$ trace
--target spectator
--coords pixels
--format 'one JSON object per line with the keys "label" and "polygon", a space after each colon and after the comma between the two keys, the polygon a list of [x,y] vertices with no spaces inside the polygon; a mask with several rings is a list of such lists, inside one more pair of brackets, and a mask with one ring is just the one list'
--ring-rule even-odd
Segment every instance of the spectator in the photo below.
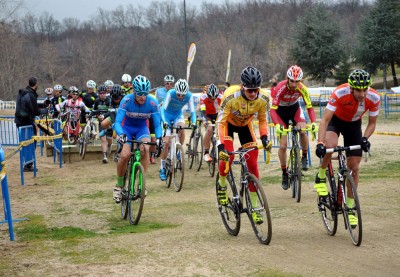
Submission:
{"label": "spectator", "polygon": [[[20,89],[17,98],[15,117],[15,121],[17,128],[25,126],[32,126],[34,135],[37,135],[37,130],[35,122],[35,117],[40,115],[41,113],[37,103],[37,99],[38,95],[36,91],[38,87],[38,79],[32,76],[29,80],[29,85],[24,89]],[[24,172],[33,172],[33,163],[30,163],[24,166]],[[43,109],[43,113],[47,113],[47,109]]]}

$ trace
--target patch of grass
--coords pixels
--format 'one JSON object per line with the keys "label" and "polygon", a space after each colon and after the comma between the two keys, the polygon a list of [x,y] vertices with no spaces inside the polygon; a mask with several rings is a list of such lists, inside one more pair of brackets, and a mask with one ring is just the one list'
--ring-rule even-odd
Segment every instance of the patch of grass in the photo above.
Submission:
{"label": "patch of grass", "polygon": [[167,228],[176,228],[182,225],[180,224],[173,224],[157,222],[145,222],[139,221],[141,222],[137,225],[131,225],[130,226],[128,218],[126,221],[119,218],[114,217],[109,220],[110,224],[110,229],[109,233],[112,234],[116,234],[139,233],[143,233],[157,230]]}
{"label": "patch of grass", "polygon": [[301,277],[302,275],[291,273],[283,273],[282,271],[269,269],[267,270],[259,270],[252,276],[259,277]]}
{"label": "patch of grass", "polygon": [[94,199],[101,198],[105,197],[105,192],[103,191],[98,191],[96,192],[95,192],[91,194],[87,194],[79,195],[78,199]]}
{"label": "patch of grass", "polygon": [[95,214],[103,214],[103,212],[93,210],[85,208],[80,210],[80,214],[92,215]]}
{"label": "patch of grass", "polygon": [[373,166],[374,170],[365,170],[361,169],[361,173],[360,174],[362,179],[366,180],[379,179],[385,178],[389,179],[396,178],[396,180],[399,176],[398,170],[400,167],[400,161],[398,160],[396,161],[389,161],[379,162],[377,165]]}
{"label": "patch of grass", "polygon": [[21,222],[16,228],[16,233],[22,241],[47,240],[65,240],[82,238],[93,237],[98,235],[94,232],[71,226],[67,226],[60,228],[56,227],[48,228],[44,221],[43,216],[39,215],[32,215],[27,217],[28,221]]}

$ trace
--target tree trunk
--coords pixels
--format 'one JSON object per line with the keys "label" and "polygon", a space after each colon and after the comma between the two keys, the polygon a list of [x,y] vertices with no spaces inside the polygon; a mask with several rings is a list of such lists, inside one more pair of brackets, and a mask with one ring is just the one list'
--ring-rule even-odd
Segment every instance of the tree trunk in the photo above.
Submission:
{"label": "tree trunk", "polygon": [[395,65],[394,60],[393,62],[392,60],[391,65],[393,80],[393,86],[396,87],[398,86],[398,81],[396,76]]}

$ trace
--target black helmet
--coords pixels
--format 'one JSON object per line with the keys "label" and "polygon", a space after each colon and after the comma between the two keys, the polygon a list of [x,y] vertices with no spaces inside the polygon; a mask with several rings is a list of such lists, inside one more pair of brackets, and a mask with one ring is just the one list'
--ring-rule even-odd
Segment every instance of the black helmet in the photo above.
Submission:
{"label": "black helmet", "polygon": [[246,88],[259,88],[261,85],[262,79],[261,74],[256,68],[249,66],[244,69],[243,70],[241,74],[241,79],[242,85]]}
{"label": "black helmet", "polygon": [[107,87],[104,85],[100,85],[98,88],[98,92],[106,92],[107,91]]}
{"label": "black helmet", "polygon": [[116,84],[115,83],[111,89],[111,93],[110,91],[111,97],[114,99],[118,99],[116,98],[122,97],[124,91],[123,90],[120,85]]}
{"label": "black helmet", "polygon": [[372,84],[371,78],[369,73],[361,69],[356,69],[350,73],[348,80],[348,82],[351,88],[360,89],[365,89],[371,86]]}

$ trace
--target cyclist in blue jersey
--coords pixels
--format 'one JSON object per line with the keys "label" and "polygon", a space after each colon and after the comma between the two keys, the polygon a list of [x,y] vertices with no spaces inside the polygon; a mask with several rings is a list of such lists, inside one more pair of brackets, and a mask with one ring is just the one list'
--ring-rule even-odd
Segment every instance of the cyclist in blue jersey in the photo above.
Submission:
{"label": "cyclist in blue jersey", "polygon": [[173,84],[175,80],[173,76],[171,75],[166,75],[164,78],[164,82],[165,86],[163,87],[157,88],[156,92],[155,93],[156,98],[160,105],[161,106],[162,106],[168,92],[173,86]]}
{"label": "cyclist in blue jersey", "polygon": [[[115,131],[118,136],[118,142],[123,145],[123,146],[117,166],[117,183],[114,189],[113,198],[118,204],[121,200],[121,192],[123,185],[123,180],[131,153],[131,146],[126,141],[134,136],[136,140],[150,142],[150,132],[146,121],[152,116],[156,137],[159,144],[162,135],[162,131],[158,106],[158,102],[153,96],[149,94],[151,87],[150,81],[145,76],[137,75],[133,81],[133,93],[126,96],[122,99],[118,110],[114,127]],[[142,152],[141,163],[146,173],[148,168],[150,159],[149,154],[149,145],[142,145],[141,152]]]}
{"label": "cyclist in blue jersey", "polygon": [[[193,96],[189,89],[187,81],[183,79],[179,79],[176,83],[174,89],[169,90],[161,109],[161,116],[164,124],[168,124],[172,121],[174,121],[175,128],[179,126],[184,127],[184,120],[182,108],[187,104],[189,108],[191,115],[191,120],[193,128],[196,128],[196,114],[193,100]],[[160,177],[162,181],[166,181],[166,176],[165,161],[168,154],[171,137],[170,130],[167,130],[165,137],[163,138],[164,142],[164,148],[161,154]],[[185,135],[184,130],[180,130],[179,135],[179,139],[181,144],[183,145],[185,139]]]}

